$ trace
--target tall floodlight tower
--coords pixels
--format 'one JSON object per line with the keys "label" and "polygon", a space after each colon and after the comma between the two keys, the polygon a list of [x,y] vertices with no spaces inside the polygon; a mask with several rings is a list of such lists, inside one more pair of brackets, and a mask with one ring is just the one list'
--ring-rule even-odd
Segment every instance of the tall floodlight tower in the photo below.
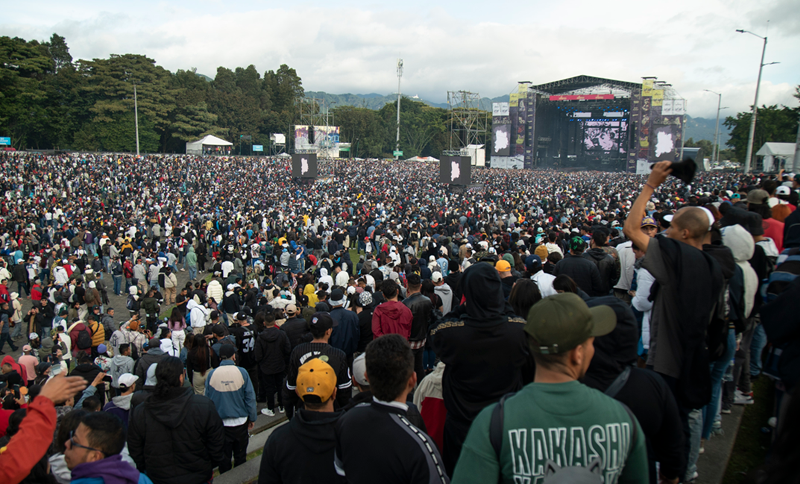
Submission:
{"label": "tall floodlight tower", "polygon": [[[403,60],[398,58],[397,67],[398,86],[397,101],[397,119],[396,142],[396,146],[395,153],[399,152],[400,126],[400,111],[401,93],[400,84],[403,71]],[[395,154],[395,159],[399,159],[399,155]]]}

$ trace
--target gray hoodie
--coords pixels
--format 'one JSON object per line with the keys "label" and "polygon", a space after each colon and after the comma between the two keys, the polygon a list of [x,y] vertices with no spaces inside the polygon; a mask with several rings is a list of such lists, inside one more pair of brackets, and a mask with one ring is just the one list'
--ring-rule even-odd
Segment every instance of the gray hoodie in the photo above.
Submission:
{"label": "gray hoodie", "polygon": [[131,357],[118,354],[116,354],[111,361],[109,370],[109,374],[112,378],[112,386],[115,388],[119,388],[119,382],[118,380],[121,375],[125,373],[133,373],[134,367],[134,361]]}
{"label": "gray hoodie", "polygon": [[435,287],[434,291],[442,300],[443,311],[443,315],[447,314],[451,311],[452,307],[453,299],[453,293],[450,287],[447,283]]}

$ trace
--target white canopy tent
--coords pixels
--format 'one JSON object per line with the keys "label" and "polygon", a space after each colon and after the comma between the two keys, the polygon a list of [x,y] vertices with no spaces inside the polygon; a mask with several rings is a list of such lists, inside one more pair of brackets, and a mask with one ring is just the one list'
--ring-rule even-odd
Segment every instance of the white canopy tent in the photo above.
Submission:
{"label": "white canopy tent", "polygon": [[214,149],[219,148],[229,153],[231,149],[224,149],[227,147],[233,147],[232,143],[224,140],[212,135],[207,135],[201,139],[193,142],[186,142],[186,154],[202,155],[207,151],[211,151],[204,148],[210,148]]}
{"label": "white canopy tent", "polygon": [[[763,156],[763,171],[767,172],[776,171],[781,168],[780,163],[781,159],[785,161],[785,169],[790,172],[799,168],[792,166],[793,162],[795,150],[795,143],[766,142],[757,152],[755,156]],[[774,165],[775,159],[778,159],[778,166]]]}
{"label": "white canopy tent", "polygon": [[412,157],[404,161],[430,162],[438,162],[439,160],[431,156],[425,157],[415,156],[417,157]]}

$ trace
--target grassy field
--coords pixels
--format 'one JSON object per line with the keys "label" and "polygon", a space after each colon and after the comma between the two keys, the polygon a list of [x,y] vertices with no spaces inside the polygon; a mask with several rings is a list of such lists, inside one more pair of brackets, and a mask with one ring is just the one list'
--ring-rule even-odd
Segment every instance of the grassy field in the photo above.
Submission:
{"label": "grassy field", "polygon": [[723,481],[726,484],[742,484],[752,482],[748,477],[749,473],[763,465],[770,445],[771,433],[763,433],[761,429],[768,426],[768,419],[773,416],[774,398],[774,382],[767,377],[763,376],[752,384],[755,403],[746,406],[738,434]]}

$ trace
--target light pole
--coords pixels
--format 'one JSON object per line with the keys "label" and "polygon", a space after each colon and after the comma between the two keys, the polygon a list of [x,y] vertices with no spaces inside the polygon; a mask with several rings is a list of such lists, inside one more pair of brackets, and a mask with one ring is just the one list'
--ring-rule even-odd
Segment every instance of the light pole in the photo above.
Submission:
{"label": "light pole", "polygon": [[[137,93],[136,88],[135,79],[130,79],[133,85],[134,95],[135,124],[136,149],[137,156],[139,156],[140,152],[139,138],[138,123],[138,106]],[[127,76],[130,74],[126,71],[125,74]]]}
{"label": "light pole", "polygon": [[[396,143],[396,147],[395,151],[399,153],[400,121],[400,111],[401,95],[400,84],[403,71],[403,59],[398,59],[397,65],[398,87],[397,110],[397,120]],[[395,156],[395,160],[399,159],[399,156]]]}
{"label": "light pole", "polygon": [[763,37],[752,32],[740,29],[737,29],[736,32],[741,33],[748,33],[757,37],[763,40],[762,54],[760,63],[752,114],[748,140],[745,164],[744,173],[749,173],[751,165],[751,159],[752,155],[757,113],[757,108],[762,70],[765,65],[775,64],[776,62],[768,64],[764,64],[764,59],[767,42],[767,36]]}
{"label": "light pole", "polygon": [[719,122],[721,106],[721,93],[717,93],[713,91],[706,89],[705,91],[718,95],[718,105],[716,121],[715,130],[714,144],[712,148],[712,165],[717,161],[718,151]]}

